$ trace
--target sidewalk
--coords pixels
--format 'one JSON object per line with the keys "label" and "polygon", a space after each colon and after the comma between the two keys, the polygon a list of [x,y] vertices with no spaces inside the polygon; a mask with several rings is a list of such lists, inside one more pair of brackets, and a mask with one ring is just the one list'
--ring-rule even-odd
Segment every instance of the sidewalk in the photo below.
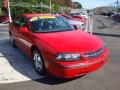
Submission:
{"label": "sidewalk", "polygon": [[10,24],[6,24],[0,23],[0,26],[8,26]]}
{"label": "sidewalk", "polygon": [[31,80],[38,79],[46,77],[47,76],[41,76],[36,73],[32,64],[30,60],[23,54],[17,49],[12,48],[8,39],[4,40],[0,40],[0,84],[3,83],[9,83],[18,82]]}

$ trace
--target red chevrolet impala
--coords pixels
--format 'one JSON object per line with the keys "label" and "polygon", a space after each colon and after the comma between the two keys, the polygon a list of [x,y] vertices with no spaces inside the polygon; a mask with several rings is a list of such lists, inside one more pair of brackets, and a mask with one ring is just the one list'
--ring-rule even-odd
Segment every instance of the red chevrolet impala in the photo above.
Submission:
{"label": "red chevrolet impala", "polygon": [[102,40],[97,37],[93,35],[91,35],[80,30],[74,30],[74,28],[69,24],[67,20],[62,17],[58,15],[44,14],[22,14],[14,19],[12,23],[10,24],[9,28],[9,32],[11,44],[15,47],[16,46],[20,48],[29,58],[33,60],[34,64],[34,66],[38,74],[42,75],[46,72],[52,75],[62,78],[72,78],[80,76],[91,72],[96,70],[102,66],[108,59],[108,55],[109,51]]}

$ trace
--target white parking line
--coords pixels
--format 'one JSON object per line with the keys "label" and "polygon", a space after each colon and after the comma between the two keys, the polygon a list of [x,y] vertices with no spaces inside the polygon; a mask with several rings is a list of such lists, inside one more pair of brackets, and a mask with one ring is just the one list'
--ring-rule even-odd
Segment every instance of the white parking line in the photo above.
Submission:
{"label": "white parking line", "polygon": [[8,26],[10,24],[2,24],[1,22],[0,26]]}
{"label": "white parking line", "polygon": [[32,66],[31,66],[26,63],[25,62],[23,67],[23,63],[19,62],[16,58],[16,60],[10,59],[12,60],[8,60],[7,57],[6,59],[4,55],[0,53],[0,83],[10,83],[19,82],[26,81],[30,80],[39,79],[46,77],[47,76],[40,76],[36,74]]}
{"label": "white parking line", "polygon": [[5,39],[0,39],[1,40],[8,40],[10,38],[3,38]]}
{"label": "white parking line", "polygon": [[0,32],[0,34],[8,34],[8,32]]}

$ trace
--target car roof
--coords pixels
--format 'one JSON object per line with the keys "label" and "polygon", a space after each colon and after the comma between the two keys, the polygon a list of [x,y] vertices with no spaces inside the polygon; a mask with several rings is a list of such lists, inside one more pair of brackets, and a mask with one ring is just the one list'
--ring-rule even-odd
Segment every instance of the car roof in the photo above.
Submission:
{"label": "car roof", "polygon": [[59,16],[59,15],[47,14],[38,14],[32,13],[34,14],[22,14],[22,16],[24,16],[28,18],[41,16]]}

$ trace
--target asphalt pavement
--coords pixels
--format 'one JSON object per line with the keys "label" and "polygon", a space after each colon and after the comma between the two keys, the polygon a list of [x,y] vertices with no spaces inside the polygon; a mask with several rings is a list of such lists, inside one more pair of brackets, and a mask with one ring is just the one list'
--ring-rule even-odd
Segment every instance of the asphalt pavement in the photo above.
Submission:
{"label": "asphalt pavement", "polygon": [[4,24],[6,25],[0,25],[0,84],[3,83],[11,83],[26,81],[34,79],[38,79],[43,78],[43,76],[39,76],[35,71],[33,67],[33,65],[29,59],[21,52],[19,48],[13,48],[10,42],[8,30],[8,25]]}
{"label": "asphalt pavement", "polygon": [[8,24],[3,25],[5,24],[0,24],[0,40],[7,39],[9,38],[8,33]]}
{"label": "asphalt pavement", "polygon": [[[11,52],[5,56],[6,55],[2,56],[7,59],[6,60],[10,61],[11,65],[14,63],[14,60],[10,59],[9,54],[13,54],[14,55],[10,58],[15,58],[16,55],[18,57],[22,55],[21,60],[21,61],[25,61],[24,64],[27,63],[28,63],[26,68],[30,67],[29,68],[29,72],[30,71],[33,70],[34,75],[31,77],[30,78],[29,74],[25,74],[25,71],[28,72],[28,71],[24,70],[22,72],[21,69],[23,67],[19,67],[17,70],[16,66],[11,67],[17,71],[17,72],[22,74],[22,75],[32,79],[24,81],[9,83],[0,84],[0,90],[120,90],[120,64],[119,66],[120,60],[120,22],[116,22],[106,17],[102,16],[94,16],[94,24],[93,33],[102,39],[107,45],[110,49],[110,56],[109,60],[103,67],[96,71],[88,74],[82,77],[77,78],[70,80],[65,80],[53,77],[48,75],[48,76],[40,78],[38,77],[37,79],[33,79],[31,78],[35,75],[36,75],[31,64],[27,57],[22,54],[19,49],[14,49],[10,46],[9,41],[9,37],[7,33],[7,29],[4,32],[1,28],[0,29],[0,53],[8,53],[9,51],[13,51]],[[19,62],[20,61],[17,57],[18,62],[17,65],[20,65]],[[3,69],[6,70],[6,68]],[[4,34],[2,33],[5,32]],[[1,69],[1,65],[0,67]],[[5,47],[7,48],[4,48]],[[15,53],[12,53],[13,52]]]}

